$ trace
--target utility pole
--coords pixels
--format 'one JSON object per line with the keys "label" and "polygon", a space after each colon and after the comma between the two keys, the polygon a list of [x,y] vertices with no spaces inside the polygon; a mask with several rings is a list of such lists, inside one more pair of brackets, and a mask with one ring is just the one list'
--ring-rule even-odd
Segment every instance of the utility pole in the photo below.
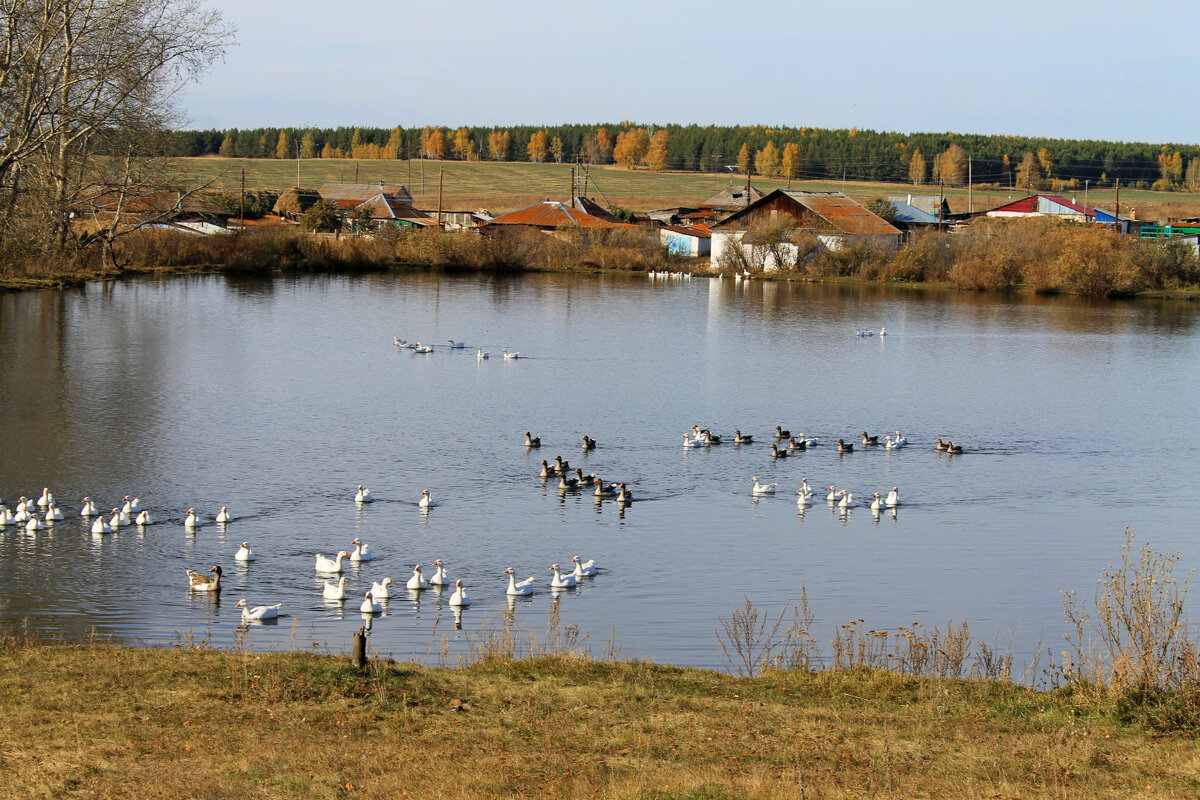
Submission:
{"label": "utility pole", "polygon": [[747,168],[746,181],[746,189],[745,193],[746,197],[746,205],[749,206],[751,202],[751,168],[748,164]]}
{"label": "utility pole", "polygon": [[422,155],[421,162],[421,194],[425,194],[425,173],[424,164],[425,160]]}
{"label": "utility pole", "polygon": [[359,183],[359,166],[360,166],[358,161],[356,161],[355,170],[355,183]]}
{"label": "utility pole", "polygon": [[301,158],[300,145],[297,141],[296,148],[296,165],[297,169],[296,186],[299,189],[301,184],[300,170],[301,166],[300,164]]}
{"label": "utility pole", "polygon": [[571,172],[571,208],[574,209],[576,204],[575,200],[576,176],[575,167],[572,165]]}
{"label": "utility pole", "polygon": [[407,166],[407,187],[411,187],[412,185],[411,153],[411,148],[410,144],[406,139],[405,147],[405,151]]}
{"label": "utility pole", "polygon": [[842,193],[845,194],[846,173],[846,169],[844,166],[843,170],[842,181]]}
{"label": "utility pole", "polygon": [[439,172],[439,187],[438,196],[437,221],[440,229],[442,218],[443,185],[444,173],[444,167],[442,167]]}
{"label": "utility pole", "polygon": [[1087,202],[1088,192],[1088,187],[1090,183],[1090,179],[1085,179],[1085,195],[1084,202],[1085,222],[1088,208]]}
{"label": "utility pole", "polygon": [[1120,214],[1119,191],[1119,178],[1116,178],[1115,182],[1116,194],[1114,220],[1114,230],[1119,231],[1120,227],[1119,220]]}
{"label": "utility pole", "polygon": [[940,176],[939,178],[939,196],[938,213],[939,231],[943,229],[944,221],[943,211],[944,195],[944,185]]}
{"label": "utility pole", "polygon": [[968,213],[973,213],[973,163],[972,156],[968,153]]}
{"label": "utility pole", "polygon": [[241,176],[240,207],[239,216],[242,230],[245,231],[245,171],[244,166],[241,170]]}

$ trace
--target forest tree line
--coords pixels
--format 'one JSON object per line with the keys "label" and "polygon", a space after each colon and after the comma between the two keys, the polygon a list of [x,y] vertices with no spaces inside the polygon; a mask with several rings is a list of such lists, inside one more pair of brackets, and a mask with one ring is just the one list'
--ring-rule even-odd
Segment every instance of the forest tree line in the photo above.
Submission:
{"label": "forest tree line", "polygon": [[175,155],[247,158],[437,159],[614,164],[630,169],[754,173],[762,176],[797,179],[836,179],[957,185],[974,184],[1057,190],[1111,186],[1119,179],[1124,186],[1165,190],[1200,191],[1200,146],[946,133],[905,134],[865,130],[753,126],[641,125],[624,122],[598,125],[570,124],[557,126],[378,128],[367,127],[246,129],[178,131],[173,134]]}

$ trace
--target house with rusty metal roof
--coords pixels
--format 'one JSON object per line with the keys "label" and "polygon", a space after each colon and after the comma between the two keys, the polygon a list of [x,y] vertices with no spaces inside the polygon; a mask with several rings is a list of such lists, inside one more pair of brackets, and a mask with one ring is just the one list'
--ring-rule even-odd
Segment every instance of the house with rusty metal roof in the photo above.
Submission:
{"label": "house with rusty metal roof", "polygon": [[706,227],[671,225],[664,225],[659,230],[660,240],[670,253],[678,255],[698,257],[709,255],[711,248],[711,233]]}
{"label": "house with rusty metal roof", "polygon": [[575,196],[568,202],[548,200],[493,218],[485,224],[484,228],[493,228],[505,226],[520,226],[545,230],[579,228],[598,229],[631,227],[587,197]]}
{"label": "house with rusty metal roof", "polygon": [[416,209],[410,204],[390,194],[378,193],[374,196],[353,208],[354,213],[364,209],[370,211],[372,223],[376,225],[391,225],[398,228],[407,228],[436,226],[436,220],[426,213]]}
{"label": "house with rusty metal roof", "polygon": [[161,228],[196,234],[226,233],[228,222],[234,215],[225,209],[194,194],[176,190],[163,190],[138,187],[129,189],[114,189],[95,187],[96,193],[77,202],[72,211],[72,218],[77,222],[119,226]]}
{"label": "house with rusty metal roof", "polygon": [[743,209],[751,202],[762,198],[765,194],[756,188],[742,185],[731,184],[698,205],[656,209],[646,212],[647,218],[663,224],[689,226],[698,225],[711,225],[731,213]]}
{"label": "house with rusty metal roof", "polygon": [[835,191],[792,191],[777,189],[712,226],[711,256],[719,264],[729,250],[737,264],[763,271],[792,267],[803,257],[809,241],[830,251],[857,244],[865,244],[888,249],[895,249],[900,243],[902,232],[843,193]]}
{"label": "house with rusty metal roof", "polygon": [[380,194],[388,195],[410,205],[413,203],[413,198],[405,186],[397,184],[388,184],[382,181],[372,183],[334,182],[323,184],[318,190],[320,197],[339,211],[348,211]]}

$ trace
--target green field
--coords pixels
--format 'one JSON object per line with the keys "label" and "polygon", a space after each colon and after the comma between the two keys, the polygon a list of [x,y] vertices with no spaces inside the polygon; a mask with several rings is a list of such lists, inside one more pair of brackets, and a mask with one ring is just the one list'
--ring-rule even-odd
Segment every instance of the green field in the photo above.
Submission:
{"label": "green field", "polygon": [[[440,179],[443,184],[443,208],[450,210],[474,210],[481,207],[498,214],[549,198],[566,199],[571,189],[571,165],[516,162],[410,161],[357,161],[346,159],[311,159],[299,163],[300,184],[314,188],[331,181],[387,182],[407,185],[420,208],[436,208]],[[613,166],[591,167],[586,194],[602,202],[639,211],[701,202],[733,182],[744,185],[745,177],[711,173],[630,171]],[[237,193],[245,169],[245,188],[278,191],[297,185],[297,162],[271,159],[234,159],[205,157],[176,159],[175,171],[187,186],[212,182],[213,188]],[[1178,217],[1200,214],[1200,196],[1184,193],[1121,190],[1122,214],[1135,210],[1139,218]],[[791,187],[812,190],[841,190],[862,203],[890,195],[937,195],[938,186],[834,181],[793,181]],[[1024,196],[1021,191],[977,186],[970,195],[974,210],[987,209]],[[953,213],[968,211],[968,192],[964,187],[945,190]],[[1110,189],[1089,191],[1087,205],[1112,208],[1115,193]],[[788,186],[786,181],[755,178],[752,185],[764,191]],[[1083,193],[1075,193],[1076,200],[1083,202]]]}

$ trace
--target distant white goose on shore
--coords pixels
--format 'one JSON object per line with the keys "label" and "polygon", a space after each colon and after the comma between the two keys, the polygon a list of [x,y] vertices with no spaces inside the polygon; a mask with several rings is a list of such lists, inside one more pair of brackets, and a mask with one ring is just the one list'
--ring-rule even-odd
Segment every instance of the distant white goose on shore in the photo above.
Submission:
{"label": "distant white goose on shore", "polygon": [[278,617],[278,613],[283,604],[278,604],[261,606],[250,608],[245,599],[240,599],[235,607],[241,608],[241,617],[244,622],[274,619]]}
{"label": "distant white goose on shore", "polygon": [[774,494],[776,489],[777,483],[761,484],[757,476],[751,478],[752,484],[752,494],[757,495],[763,495]]}
{"label": "distant white goose on shore", "polygon": [[368,503],[373,502],[373,498],[369,489],[364,487],[363,485],[358,485],[355,500],[358,503]]}
{"label": "distant white goose on shore", "polygon": [[462,580],[457,580],[455,583],[456,588],[454,592],[451,596],[448,602],[450,606],[466,607],[471,605],[471,600],[462,584]]}
{"label": "distant white goose on shore", "polygon": [[515,580],[515,574],[513,568],[508,568],[504,571],[509,577],[509,584],[505,594],[512,596],[528,596],[533,594],[533,586],[535,579],[533,576],[519,582]]}
{"label": "distant white goose on shore", "polygon": [[345,591],[345,586],[346,578],[342,577],[334,581],[325,581],[322,593],[324,599],[328,600],[339,601],[344,600],[346,596]]}
{"label": "distant white goose on shore", "polygon": [[345,551],[339,551],[334,560],[320,553],[316,554],[315,565],[315,570],[321,572],[338,574],[343,571],[342,563],[343,559],[349,557],[349,553]]}
{"label": "distant white goose on shore", "polygon": [[251,562],[256,560],[256,557],[249,546],[247,542],[242,542],[240,547],[235,555],[235,560],[242,562]]}

